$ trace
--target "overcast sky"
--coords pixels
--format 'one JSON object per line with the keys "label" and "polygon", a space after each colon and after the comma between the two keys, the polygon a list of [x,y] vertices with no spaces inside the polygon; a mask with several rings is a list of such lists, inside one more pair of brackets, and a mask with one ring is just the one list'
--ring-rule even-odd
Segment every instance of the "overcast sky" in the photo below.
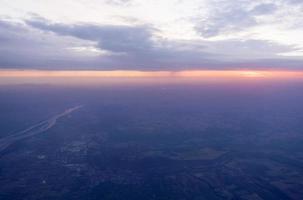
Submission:
{"label": "overcast sky", "polygon": [[13,69],[92,69],[109,70],[120,69],[143,70],[169,70],[204,69],[303,69],[303,0],[42,0],[0,0],[0,68]]}

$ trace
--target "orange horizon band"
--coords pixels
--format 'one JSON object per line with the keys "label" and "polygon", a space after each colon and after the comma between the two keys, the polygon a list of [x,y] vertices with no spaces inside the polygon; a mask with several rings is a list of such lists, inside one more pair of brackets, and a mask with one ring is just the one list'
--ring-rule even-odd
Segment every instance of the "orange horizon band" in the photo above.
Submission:
{"label": "orange horizon band", "polygon": [[226,78],[240,77],[247,78],[299,78],[303,77],[303,71],[287,71],[259,70],[195,70],[173,71],[147,71],[125,70],[99,71],[87,70],[82,71],[78,70],[64,70],[62,71],[58,70],[52,71],[54,70],[0,70],[0,77],[15,77],[13,78],[21,77],[25,78],[54,77],[88,77],[86,78],[93,77],[111,77],[140,78],[140,77],[145,78],[149,77],[154,78],[161,77],[165,78],[182,77],[188,78],[193,77],[206,77],[213,78],[211,77]]}

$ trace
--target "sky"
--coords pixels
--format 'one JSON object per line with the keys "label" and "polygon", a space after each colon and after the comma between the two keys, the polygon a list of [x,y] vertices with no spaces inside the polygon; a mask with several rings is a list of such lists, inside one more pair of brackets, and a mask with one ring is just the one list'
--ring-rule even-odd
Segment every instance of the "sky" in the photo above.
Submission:
{"label": "sky", "polygon": [[33,0],[0,0],[0,69],[55,70],[131,70],[150,71],[207,70],[245,69],[254,70],[272,69],[283,70],[303,70],[303,0],[152,0],[45,0],[41,1]]}

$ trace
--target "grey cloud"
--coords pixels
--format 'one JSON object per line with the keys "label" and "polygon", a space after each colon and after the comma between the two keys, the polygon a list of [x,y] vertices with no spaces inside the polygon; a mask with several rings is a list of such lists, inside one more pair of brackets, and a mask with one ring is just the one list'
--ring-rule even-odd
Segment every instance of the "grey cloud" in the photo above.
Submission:
{"label": "grey cloud", "polygon": [[[171,41],[158,38],[154,36],[155,29],[149,26],[144,25],[140,26],[112,26],[104,25],[76,24],[72,25],[66,24],[51,23],[45,20],[34,20],[26,21],[26,24],[0,21],[0,66],[8,68],[19,67],[17,68],[56,69],[100,69],[104,70],[125,69],[150,70],[208,69],[222,69],[248,67],[244,63],[248,63],[255,67],[260,66],[268,65],[267,59],[279,60],[276,54],[293,50],[292,46],[282,46],[270,43],[266,41],[254,40],[239,41],[235,40],[228,40],[211,42],[198,40],[196,41]],[[110,54],[101,55],[87,56],[81,53],[75,54],[70,51],[68,47],[81,46],[89,46],[104,50],[111,52]],[[302,61],[293,61],[291,66],[294,67],[301,65]],[[280,67],[281,63],[287,64],[289,61],[281,62],[275,62],[271,65]]]}
{"label": "grey cloud", "polygon": [[[83,24],[79,25],[54,24],[41,20],[37,20],[27,21],[25,25],[21,23],[17,24],[0,21],[0,67],[8,67],[60,69],[133,69],[147,70],[170,68],[178,68],[190,66],[196,66],[207,65],[211,66],[216,64],[210,61],[211,54],[203,52],[201,45],[193,44],[180,44],[177,42],[166,41],[154,42],[152,32],[155,30],[147,26],[100,26]],[[87,57],[78,53],[76,55],[70,52],[69,47],[78,46],[85,46],[86,44],[93,45],[97,48],[111,52],[110,54],[91,56]]]}
{"label": "grey cloud", "polygon": [[289,46],[276,44],[268,41],[262,40],[241,40],[241,41],[233,39],[228,39],[230,40],[208,42],[208,47],[207,49],[212,52],[216,52],[225,55],[225,58],[233,60],[248,60],[254,58],[254,59],[275,58],[279,58],[278,54],[290,51],[290,50],[295,48],[294,46],[288,45]]}
{"label": "grey cloud", "polygon": [[207,38],[208,37],[216,36],[222,33],[223,32],[227,32],[233,30],[239,30],[245,27],[251,26],[256,24],[256,21],[252,17],[247,14],[249,13],[242,11],[244,10],[235,10],[220,14],[216,16],[213,16],[201,22],[201,24],[196,27],[196,29],[202,36]]}
{"label": "grey cloud", "polygon": [[27,26],[22,23],[18,23],[0,20],[0,68],[43,68],[56,65],[59,67],[65,67],[69,65],[73,65],[78,62],[82,62],[86,58],[79,56],[77,57],[65,49],[71,43],[79,45],[84,43],[80,41],[73,39],[68,40],[48,34],[42,34],[38,31],[31,30]]}
{"label": "grey cloud", "polygon": [[50,23],[45,20],[31,20],[26,23],[43,31],[57,33],[55,34],[66,36],[71,36],[82,39],[96,42],[98,48],[114,53],[106,58],[113,60],[116,66],[131,67],[153,67],[182,66],[187,65],[196,66],[207,63],[210,63],[211,58],[213,55],[204,51],[202,45],[190,44],[180,44],[176,42],[157,40],[153,37],[155,29],[147,25],[135,26],[107,26],[109,25],[102,26],[82,24],[74,25],[58,24]]}
{"label": "grey cloud", "polygon": [[277,5],[270,3],[266,3],[268,4],[262,4],[258,5],[251,10],[250,13],[254,15],[262,15],[271,14],[277,10]]}
{"label": "grey cloud", "polygon": [[282,0],[286,3],[290,3],[291,4],[298,5],[303,4],[303,1],[301,0]]}
{"label": "grey cloud", "polygon": [[47,21],[37,20],[30,20],[26,23],[36,28],[46,31],[50,31],[60,35],[71,36],[86,40],[94,41],[98,43],[98,47],[107,50],[114,52],[139,52],[150,49],[152,45],[150,40],[151,36],[151,31],[149,27],[145,26],[138,26],[134,27],[126,26],[117,26],[107,25],[103,26],[89,25],[72,25],[56,24],[48,23]]}
{"label": "grey cloud", "polygon": [[253,1],[239,0],[233,1],[215,2],[211,5],[213,6],[207,18],[203,20],[198,22],[196,28],[197,32],[202,36],[206,38],[211,37],[230,32],[242,30],[257,25],[256,16],[263,15],[271,14],[276,11],[277,7],[274,3],[264,3],[253,5],[251,5]]}

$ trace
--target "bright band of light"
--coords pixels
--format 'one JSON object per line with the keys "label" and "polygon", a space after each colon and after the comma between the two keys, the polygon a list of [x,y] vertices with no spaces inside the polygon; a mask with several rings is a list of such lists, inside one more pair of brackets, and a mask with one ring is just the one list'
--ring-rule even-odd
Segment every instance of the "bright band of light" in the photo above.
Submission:
{"label": "bright band of light", "polygon": [[146,78],[150,77],[153,78],[162,77],[166,77],[171,78],[176,77],[176,78],[180,77],[213,78],[263,78],[303,78],[303,72],[299,71],[272,71],[268,70],[259,71],[237,70],[199,70],[177,71],[136,71],[132,70],[98,71],[62,71],[40,70],[0,70],[0,77],[16,77],[31,78],[48,77],[75,77],[73,78],[82,77],[107,77],[112,78],[116,77],[129,78]]}

